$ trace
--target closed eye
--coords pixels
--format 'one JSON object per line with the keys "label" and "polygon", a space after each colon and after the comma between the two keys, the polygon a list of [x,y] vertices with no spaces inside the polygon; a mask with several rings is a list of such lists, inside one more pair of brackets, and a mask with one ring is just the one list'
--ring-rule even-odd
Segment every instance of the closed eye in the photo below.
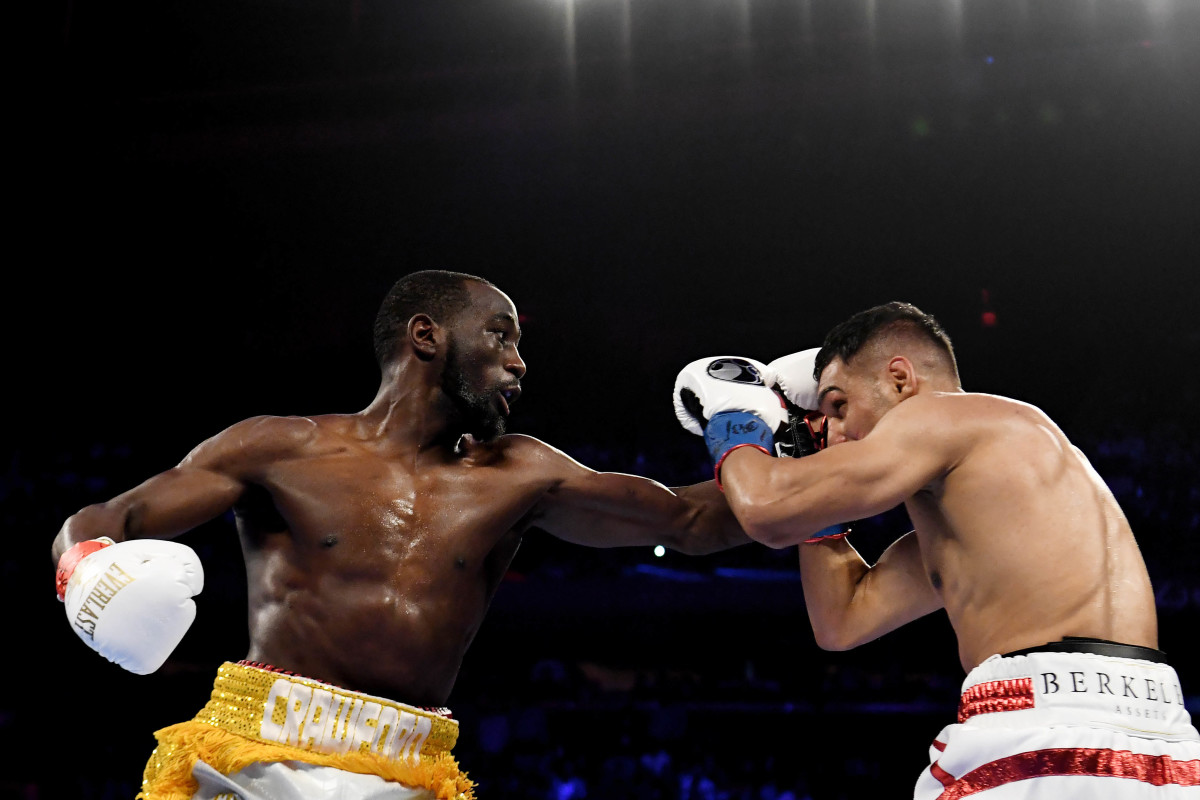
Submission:
{"label": "closed eye", "polygon": [[821,404],[822,406],[826,406],[828,410],[824,412],[826,416],[834,418],[842,418],[846,404],[846,398],[843,396],[837,396],[832,398],[827,395]]}

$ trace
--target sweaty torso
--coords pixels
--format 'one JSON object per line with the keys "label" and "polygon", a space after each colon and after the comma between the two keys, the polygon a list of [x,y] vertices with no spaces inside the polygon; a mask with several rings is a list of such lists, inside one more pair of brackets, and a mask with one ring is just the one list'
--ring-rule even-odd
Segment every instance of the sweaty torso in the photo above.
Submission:
{"label": "sweaty torso", "polygon": [[264,421],[288,429],[282,439],[288,442],[254,474],[234,510],[247,566],[250,646],[248,657],[347,688],[426,706],[445,704],[468,647],[530,521],[530,514],[549,486],[528,443],[506,438],[489,445],[474,444],[460,453],[399,454],[357,431],[352,415]]}
{"label": "sweaty torso", "polygon": [[944,475],[905,503],[916,530],[926,571],[942,598],[957,637],[962,665],[969,670],[990,656],[1074,636],[1098,638],[1157,648],[1154,598],[1145,565],[1125,517],[1108,488],[1080,452],[1040,410],[1025,404],[992,395],[949,395],[949,421],[966,441],[959,461]]}

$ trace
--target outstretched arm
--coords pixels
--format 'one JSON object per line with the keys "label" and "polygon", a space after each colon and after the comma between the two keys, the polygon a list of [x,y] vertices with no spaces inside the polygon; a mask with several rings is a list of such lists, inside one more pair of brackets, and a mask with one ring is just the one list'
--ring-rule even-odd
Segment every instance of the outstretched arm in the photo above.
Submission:
{"label": "outstretched arm", "polygon": [[689,554],[696,555],[720,551],[750,542],[714,481],[684,487],[670,488],[654,480],[630,474],[594,471],[548,445],[538,443],[544,450],[536,454],[540,468],[551,472],[550,487],[538,505],[531,519],[532,524],[561,539],[586,546],[605,547],[660,545]]}

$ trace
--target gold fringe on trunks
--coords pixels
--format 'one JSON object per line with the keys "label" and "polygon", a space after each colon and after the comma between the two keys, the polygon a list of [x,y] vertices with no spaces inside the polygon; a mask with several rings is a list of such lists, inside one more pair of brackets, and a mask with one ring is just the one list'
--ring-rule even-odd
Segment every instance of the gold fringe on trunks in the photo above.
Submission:
{"label": "gold fringe on trunks", "polygon": [[371,774],[409,786],[428,788],[441,800],[474,800],[474,785],[460,769],[455,757],[445,752],[432,757],[422,757],[418,763],[386,759],[364,752],[325,754],[254,741],[202,722],[188,721],[159,730],[155,734],[159,742],[146,767],[141,791],[136,800],[190,800],[199,786],[192,775],[192,767],[199,758],[223,774],[231,774],[257,762],[299,761],[364,774]]}

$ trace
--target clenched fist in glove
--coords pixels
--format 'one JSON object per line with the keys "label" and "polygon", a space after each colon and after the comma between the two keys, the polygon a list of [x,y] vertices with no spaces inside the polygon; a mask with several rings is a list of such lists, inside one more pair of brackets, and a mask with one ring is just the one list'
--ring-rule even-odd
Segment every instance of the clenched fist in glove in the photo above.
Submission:
{"label": "clenched fist in glove", "polygon": [[774,381],[773,387],[783,396],[789,415],[791,436],[780,443],[780,454],[792,457],[802,457],[813,453],[825,447],[827,426],[825,419],[817,410],[817,381],[813,376],[816,356],[820,348],[812,348],[778,358],[767,365],[768,374]]}
{"label": "clenched fist in glove", "polygon": [[68,619],[79,637],[94,650],[125,669],[140,675],[157,671],[180,642],[196,617],[195,595],[203,589],[203,570],[198,557],[190,547],[173,541],[146,539],[113,543],[111,539],[103,538],[77,543],[59,559],[56,582],[59,599],[64,602]]}
{"label": "clenched fist in glove", "polygon": [[693,433],[703,436],[714,463],[714,469],[718,483],[721,463],[729,452],[739,447],[752,446],[774,457],[775,453],[774,435],[788,424],[788,414],[782,399],[771,387],[772,381],[765,364],[748,358],[731,356],[702,358],[687,365],[677,376],[674,389],[674,406],[677,417],[683,427]]}
{"label": "clenched fist in glove", "polygon": [[[787,404],[793,441],[788,448],[782,448],[784,456],[803,457],[824,449],[827,445],[828,421],[816,410],[818,406],[818,381],[814,375],[815,361],[820,348],[813,348],[777,358],[766,366],[768,373]],[[849,532],[848,525],[837,525],[822,529],[805,541],[812,542],[845,537]]]}

